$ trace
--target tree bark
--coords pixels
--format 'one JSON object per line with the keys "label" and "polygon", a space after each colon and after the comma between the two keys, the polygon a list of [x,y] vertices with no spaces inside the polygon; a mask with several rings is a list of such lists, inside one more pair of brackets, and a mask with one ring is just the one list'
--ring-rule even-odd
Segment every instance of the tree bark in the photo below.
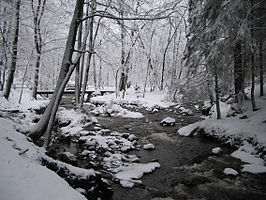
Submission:
{"label": "tree bark", "polygon": [[[126,89],[126,84],[127,76],[126,78],[127,73],[126,75],[125,57],[125,34],[126,30],[124,25],[124,21],[123,20],[118,23],[120,23],[121,33],[121,64],[122,70],[120,80],[119,87],[119,91],[125,91]],[[123,16],[123,9],[120,14],[121,16],[122,18]]]}
{"label": "tree bark", "polygon": [[235,95],[237,95],[242,89],[243,91],[243,83],[244,81],[242,67],[241,47],[241,42],[238,41],[235,45],[234,52],[234,73],[235,91]]}
{"label": "tree bark", "polygon": [[218,76],[218,70],[216,65],[215,67],[215,91],[216,101],[216,105],[217,119],[221,119],[220,103],[219,102],[219,91]]}
{"label": "tree bark", "polygon": [[[80,58],[79,61],[77,62],[80,62],[76,65],[75,76],[75,101],[76,107],[80,102],[80,83],[81,75],[80,71],[81,63],[82,65]],[[82,51],[83,47],[82,49],[82,22],[81,22],[79,27],[78,40],[78,50],[81,51]],[[82,54],[81,56],[83,57]]]}
{"label": "tree bark", "polygon": [[95,55],[93,55],[93,75],[94,87],[96,91],[98,89],[97,84],[97,75],[96,64]]}
{"label": "tree bark", "polygon": [[254,49],[251,56],[252,57],[251,60],[252,58],[251,63],[251,98],[253,111],[256,111],[257,110],[255,98],[255,93],[254,95],[255,91],[255,62]]}
{"label": "tree bark", "polygon": [[34,40],[37,57],[36,60],[34,74],[33,83],[32,96],[35,100],[37,97],[37,91],[39,83],[39,77],[40,63],[42,52],[42,37],[40,27],[41,20],[43,16],[46,0],[39,0],[36,8],[34,8],[34,0],[31,0],[31,4],[33,16],[34,30]]}
{"label": "tree bark", "polygon": [[35,99],[37,99],[37,91],[39,79],[39,72],[40,66],[41,54],[37,53],[37,56],[35,65],[34,76],[34,80],[32,92],[32,97]]}
{"label": "tree bark", "polygon": [[95,13],[96,7],[96,1],[94,0],[92,1],[91,10],[91,14],[92,16],[89,20],[89,50],[87,60],[87,65],[85,70],[85,74],[84,75],[82,88],[81,101],[81,106],[83,106],[85,96],[86,86],[87,88],[88,77],[90,66],[91,65],[92,53],[94,52],[93,35],[93,27],[94,19],[93,14]]}
{"label": "tree bark", "polygon": [[11,65],[8,74],[7,80],[5,85],[4,96],[7,100],[8,99],[10,94],[12,83],[13,85],[14,76],[16,69],[17,62],[18,44],[19,31],[20,23],[20,10],[21,0],[17,0],[16,5],[16,18],[15,33],[14,38],[12,44],[12,52]]}
{"label": "tree bark", "polygon": [[261,40],[259,44],[259,63],[260,79],[260,96],[263,96],[264,94],[263,88],[264,84],[263,75],[264,77],[263,64],[263,41]]}

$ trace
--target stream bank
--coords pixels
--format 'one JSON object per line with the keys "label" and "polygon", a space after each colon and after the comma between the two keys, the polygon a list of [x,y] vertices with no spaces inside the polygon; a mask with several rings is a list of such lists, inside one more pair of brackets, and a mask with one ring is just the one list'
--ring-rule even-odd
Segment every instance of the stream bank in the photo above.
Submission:
{"label": "stream bank", "polygon": [[[224,168],[232,168],[240,172],[242,163],[238,160],[231,157],[230,155],[235,149],[226,145],[222,145],[218,142],[209,138],[195,137],[180,137],[177,133],[177,129],[181,127],[195,122],[199,120],[199,113],[194,116],[185,116],[174,113],[172,109],[164,109],[152,114],[144,110],[139,110],[145,118],[137,119],[106,117],[97,117],[99,123],[97,130],[108,130],[132,134],[138,137],[138,144],[140,148],[128,152],[129,155],[138,155],[140,163],[144,163],[156,161],[160,162],[160,168],[149,174],[144,175],[141,184],[137,184],[132,188],[124,188],[115,180],[103,172],[103,176],[109,181],[113,190],[113,195],[103,199],[121,200],[140,199],[152,199],[158,197],[162,198],[183,199],[244,199],[266,199],[266,180],[266,174],[257,175],[245,173],[241,173],[237,176],[228,176],[223,173]],[[70,142],[57,149],[53,146],[51,147],[56,155],[63,151],[68,151],[76,155],[81,154],[80,145],[76,143]],[[160,121],[164,118],[169,116],[175,118],[177,122],[175,126],[161,126]],[[86,161],[78,159],[77,166],[86,168],[93,167],[97,170],[103,170],[101,165],[90,166]],[[141,147],[146,143],[151,143],[155,145],[155,150],[146,151]],[[216,155],[212,154],[212,149],[218,146],[222,147],[223,153]],[[85,128],[90,131],[95,129],[95,125]]]}

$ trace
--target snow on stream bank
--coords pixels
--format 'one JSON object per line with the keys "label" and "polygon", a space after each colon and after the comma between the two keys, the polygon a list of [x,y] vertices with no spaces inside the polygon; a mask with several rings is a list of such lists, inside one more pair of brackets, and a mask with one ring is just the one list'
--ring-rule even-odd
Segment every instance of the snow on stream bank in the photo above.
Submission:
{"label": "snow on stream bank", "polygon": [[142,97],[142,93],[139,93],[141,92],[130,89],[129,89],[126,94],[124,100],[122,97],[118,96],[118,98],[116,98],[116,94],[114,93],[108,95],[92,97],[90,101],[95,104],[111,104],[109,103],[121,105],[122,104],[129,104],[136,105],[140,107],[150,108],[155,107],[157,106],[162,108],[166,108],[175,104],[166,100],[165,98],[166,96],[164,92],[160,91],[149,93],[148,92],[145,94],[145,98]]}
{"label": "snow on stream bank", "polygon": [[[264,165],[264,160],[266,160],[266,97],[257,97],[256,102],[259,110],[255,111],[252,111],[251,102],[249,101],[244,102],[244,113],[237,115],[234,117],[226,117],[227,113],[230,112],[229,105],[221,102],[222,119],[219,120],[215,119],[216,113],[212,113],[211,117],[199,122],[194,123],[182,128],[178,130],[179,135],[188,136],[200,133],[206,135],[210,136],[234,146],[237,146],[239,149],[232,154],[232,156],[241,160],[248,164],[243,165],[242,171],[254,173],[266,173],[266,168]],[[215,110],[215,106],[214,108],[211,110]],[[258,90],[256,93],[258,94]]]}
{"label": "snow on stream bank", "polygon": [[[55,173],[42,165],[41,161],[44,157],[46,161],[55,161],[46,155],[44,150],[29,142],[26,136],[16,131],[14,127],[23,126],[32,126],[41,117],[35,111],[47,105],[48,101],[39,101],[31,100],[30,95],[30,91],[25,91],[20,105],[18,102],[18,92],[11,95],[9,101],[0,96],[0,178],[0,199],[25,200],[40,200],[49,199],[66,200],[74,199],[81,200],[86,199],[80,192],[82,189],[75,190],[65,181]],[[138,148],[137,137],[131,134],[113,132],[109,130],[99,128],[96,118],[87,115],[74,110],[68,110],[61,108],[57,114],[57,117],[61,132],[65,136],[78,137],[77,142],[85,142],[86,149],[78,156],[88,157],[88,159],[96,159],[101,158],[101,164],[104,168],[107,171],[125,187],[133,187],[135,183],[141,183],[141,177],[146,173],[150,173],[160,166],[159,162],[142,163],[138,163],[139,157],[132,155],[128,155],[124,152]],[[90,169],[82,169],[63,162],[57,161],[58,166],[62,164],[72,173],[74,173],[78,176],[98,174],[101,173]],[[122,112],[124,117],[142,117],[139,113]],[[94,131],[85,131],[84,127],[97,123]],[[89,148],[95,148],[95,151],[90,151]],[[1,118],[3,115],[10,119]],[[66,156],[72,153],[65,152]],[[17,111],[12,115],[11,112]]]}
{"label": "snow on stream bank", "polygon": [[0,118],[0,126],[1,128],[0,135],[0,189],[1,199],[24,200],[45,200],[49,199],[64,200],[71,200],[75,199],[80,200],[86,200],[86,198],[68,185],[68,183],[61,178],[55,173],[40,164],[40,158],[44,153],[43,149],[39,148],[33,144],[27,141],[26,137],[20,133],[16,132],[13,127],[14,123],[6,119]]}

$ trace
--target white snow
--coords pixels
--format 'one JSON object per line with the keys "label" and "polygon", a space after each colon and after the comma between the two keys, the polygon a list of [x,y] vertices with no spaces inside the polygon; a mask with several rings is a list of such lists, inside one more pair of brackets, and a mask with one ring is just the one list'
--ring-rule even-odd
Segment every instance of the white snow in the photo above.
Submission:
{"label": "white snow", "polygon": [[168,117],[164,118],[161,122],[161,123],[165,122],[166,123],[170,123],[168,124],[172,123],[175,123],[176,120],[175,119],[170,117]]}
{"label": "white snow", "polygon": [[142,96],[139,92],[131,89],[130,89],[126,91],[126,94],[124,99],[120,96],[119,95],[117,99],[115,93],[102,96],[93,97],[91,98],[91,102],[97,104],[97,103],[104,104],[110,104],[110,102],[121,105],[122,104],[131,104],[140,106],[150,108],[157,106],[162,108],[166,108],[174,104],[166,99],[166,93],[162,91],[148,92],[146,92],[145,97],[146,98],[139,97]]}
{"label": "white snow", "polygon": [[142,183],[140,179],[145,173],[150,173],[155,170],[155,169],[160,167],[160,164],[157,162],[152,162],[144,164],[138,163],[129,163],[116,169],[116,173],[115,177],[120,180],[120,184],[124,187],[133,187],[134,185],[134,183]]}
{"label": "white snow", "polygon": [[[220,106],[221,117],[224,118],[225,118],[230,110],[231,107],[232,106],[221,101],[219,102]],[[211,108],[210,112],[211,114],[211,118],[214,118],[214,120],[217,116],[216,108],[216,104]]]}
{"label": "white snow", "polygon": [[193,112],[189,109],[182,106],[180,107],[179,108],[180,112],[184,115],[193,115]]}
{"label": "white snow", "polygon": [[212,149],[212,153],[214,154],[218,154],[222,152],[222,149],[220,147],[216,147]]}
{"label": "white snow", "polygon": [[137,112],[133,112],[121,107],[120,105],[111,103],[112,104],[110,104],[103,106],[96,107],[92,112],[93,114],[103,116],[121,117],[124,118],[142,118],[144,117],[141,113]]}
{"label": "white snow", "polygon": [[68,110],[64,108],[60,108],[56,116],[57,117],[59,121],[63,122],[70,121],[70,124],[65,127],[62,127],[61,129],[64,134],[75,135],[80,131],[82,131],[82,126],[85,126],[89,124],[90,122],[90,118],[86,115],[72,109],[73,110]]}
{"label": "white snow", "polygon": [[243,162],[247,163],[249,164],[244,164],[243,167],[242,171],[253,173],[266,173],[266,168],[264,165],[264,160],[257,155],[256,156],[256,152],[253,146],[246,142],[245,141],[243,146],[242,146],[237,150],[231,154],[231,156],[239,159]]}
{"label": "white snow", "polygon": [[[189,136],[194,134],[197,130],[201,130],[201,133],[211,136],[219,140],[220,139],[232,145],[239,147],[237,151],[232,154],[232,156],[236,157],[249,164],[243,165],[242,171],[245,171],[253,173],[266,172],[266,168],[264,165],[265,156],[261,158],[258,153],[257,149],[261,149],[266,148],[266,97],[258,97],[258,86],[257,89],[255,93],[256,97],[256,103],[259,110],[255,111],[252,111],[251,101],[245,101],[243,107],[245,112],[240,115],[236,115],[235,117],[226,118],[226,116],[230,110],[230,105],[223,103],[220,104],[221,107],[222,119],[218,120],[216,118],[216,113],[213,111],[211,117],[199,122],[189,125],[178,130],[178,133],[183,136]],[[248,116],[244,120],[239,118],[244,115]],[[242,143],[241,147],[237,146]],[[266,87],[265,85],[264,89],[265,91]],[[250,142],[254,145],[249,144]],[[216,108],[211,108],[213,110]]]}
{"label": "white snow", "polygon": [[[70,200],[75,199],[82,200],[86,200],[86,198],[67,184],[62,178],[58,177],[55,173],[40,165],[39,160],[43,154],[43,150],[28,142],[25,136],[15,131],[13,127],[15,124],[8,120],[0,118],[0,126],[1,128],[0,135],[0,189],[1,199],[24,200],[45,200],[49,199],[64,200]],[[23,152],[28,149],[28,151],[19,156],[19,152]]]}
{"label": "white snow", "polygon": [[32,91],[28,89],[24,89],[22,98],[20,104],[19,101],[20,89],[11,90],[11,91],[8,102],[4,97],[2,97],[0,93],[0,110],[13,110],[17,109],[17,110],[26,112],[30,109],[37,109],[42,107],[46,107],[49,102],[48,100],[38,100],[32,99],[31,94]]}
{"label": "white snow", "polygon": [[170,117],[167,117],[163,119],[160,123],[160,124],[170,126],[174,126],[176,121],[174,118]]}
{"label": "white snow", "polygon": [[244,167],[243,168],[242,171],[245,172],[249,172],[255,174],[262,173],[266,173],[266,167],[261,165],[251,164],[246,164],[242,166]]}
{"label": "white snow", "polygon": [[143,145],[143,149],[146,150],[154,150],[155,148],[156,147],[152,144],[151,143]]}
{"label": "white snow", "polygon": [[230,175],[237,176],[239,173],[235,170],[231,168],[225,168],[223,171],[224,174],[226,175]]}
{"label": "white snow", "polygon": [[178,130],[178,134],[182,136],[189,136],[193,134],[194,132],[198,127],[198,123],[193,123],[195,124],[191,124],[187,126],[183,127]]}

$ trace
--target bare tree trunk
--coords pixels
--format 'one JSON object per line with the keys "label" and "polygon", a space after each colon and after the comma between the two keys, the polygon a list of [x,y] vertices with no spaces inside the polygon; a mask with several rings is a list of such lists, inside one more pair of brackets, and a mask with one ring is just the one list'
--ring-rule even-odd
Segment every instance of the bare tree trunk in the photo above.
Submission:
{"label": "bare tree trunk", "polygon": [[[78,105],[80,101],[80,82],[81,76],[80,78],[81,73],[80,72],[81,61],[80,58],[76,67],[75,74],[75,104]],[[78,41],[78,50],[81,51],[82,51],[82,26],[83,28],[82,23],[81,21],[79,28]]]}
{"label": "bare tree trunk", "polygon": [[38,85],[39,79],[39,72],[40,66],[41,54],[37,54],[37,56],[35,66],[34,74],[34,78],[33,83],[34,81],[32,92],[32,97],[35,99],[37,99],[37,90],[39,83]]}
{"label": "bare tree trunk", "polygon": [[[83,52],[82,55],[80,63],[81,64],[80,67],[80,76],[79,74],[80,80],[79,79],[80,83],[79,89],[80,88],[81,90],[82,86],[83,74],[84,70],[85,56],[86,56],[85,52]],[[84,51],[86,50],[87,39],[89,34],[88,20],[86,20],[85,23],[85,32],[83,36],[82,42],[83,46],[82,51]],[[87,4],[86,11],[86,18],[89,14],[89,6],[90,8],[89,4]],[[80,103],[81,99],[81,97],[79,100]]]}
{"label": "bare tree trunk", "polygon": [[219,102],[219,91],[218,76],[218,70],[216,65],[215,67],[215,91],[216,101],[216,105],[217,119],[221,119],[220,103]]}
{"label": "bare tree trunk", "polygon": [[242,58],[241,46],[242,46],[240,41],[239,41],[235,44],[234,53],[234,73],[235,91],[235,95],[237,95],[243,88],[243,84],[244,80],[243,75]]}
{"label": "bare tree trunk", "polygon": [[16,18],[15,33],[14,38],[12,44],[12,52],[11,65],[9,70],[7,79],[4,92],[4,96],[7,100],[8,99],[10,94],[12,83],[13,85],[14,75],[16,70],[17,60],[17,55],[18,49],[17,51],[18,45],[19,30],[20,22],[20,10],[21,0],[17,0],[16,5]]}
{"label": "bare tree trunk", "polygon": [[[123,91],[123,93],[126,89],[126,78],[127,80],[126,74],[125,57],[125,34],[126,30],[124,25],[124,21],[122,21],[124,20],[120,21],[121,35],[121,63],[122,71],[121,73],[119,87],[119,91]],[[123,9],[120,14],[121,16],[122,18],[123,16]]]}
{"label": "bare tree trunk", "polygon": [[259,66],[260,76],[260,96],[263,96],[264,94],[263,88],[264,84],[263,75],[264,77],[263,64],[263,41],[261,40],[259,44],[259,64],[260,68]]}
{"label": "bare tree trunk", "polygon": [[42,17],[43,17],[46,0],[39,0],[36,9],[34,6],[34,0],[31,0],[31,6],[33,15],[34,29],[34,39],[36,52],[37,56],[36,60],[34,73],[33,84],[32,96],[35,100],[37,97],[37,91],[39,83],[39,79],[40,63],[42,52],[42,37],[40,27],[41,29],[40,25]]}
{"label": "bare tree trunk", "polygon": [[[149,54],[147,54],[148,62],[146,74],[145,78],[144,87],[143,94],[143,98],[145,97],[146,89],[148,78],[149,72],[152,64],[151,63],[151,52],[152,42],[155,31],[155,29],[152,33],[151,37],[150,42]],[[143,47],[144,49],[144,46]]]}
{"label": "bare tree trunk", "polygon": [[251,98],[253,111],[256,111],[257,110],[255,98],[254,91],[255,93],[255,62],[254,49],[252,53],[251,68]]}
{"label": "bare tree trunk", "polygon": [[[78,28],[83,11],[83,6],[84,0],[76,0],[76,4],[74,14],[71,22],[67,40],[65,49],[58,80],[53,94],[48,106],[45,111],[43,115],[33,129],[29,130],[29,136],[34,139],[36,139],[43,135],[43,134],[46,130],[51,117],[52,110],[56,111],[58,107],[57,101],[60,101],[63,93],[62,87],[66,86],[63,83],[66,79],[66,77],[69,73],[70,69],[70,67],[72,64],[72,58],[74,50]],[[61,88],[62,83],[63,85]]]}
{"label": "bare tree trunk", "polygon": [[[251,54],[251,99],[253,111],[255,111],[257,110],[255,98],[255,46],[253,43],[253,46]],[[254,19],[254,12],[253,8],[254,4],[253,0],[250,1],[251,6],[252,10],[251,8],[251,17],[253,21]],[[254,30],[254,24],[251,24],[250,28],[251,34],[252,39],[255,39]]]}
{"label": "bare tree trunk", "polygon": [[33,51],[32,51],[29,59],[26,65],[25,70],[23,76],[22,82],[20,95],[19,98],[19,102],[18,102],[20,105],[22,98],[24,88],[25,78],[25,77],[27,73],[28,67],[30,63],[32,57]]}
{"label": "bare tree trunk", "polygon": [[96,64],[95,55],[93,55],[93,74],[94,86],[95,90],[99,89],[97,87],[97,75]]}
{"label": "bare tree trunk", "polygon": [[102,82],[102,61],[101,59],[100,59],[99,63],[100,61],[99,74],[98,87],[100,89],[104,88],[103,87]]}
{"label": "bare tree trunk", "polygon": [[[3,66],[3,71],[0,72],[2,72],[0,76],[0,91],[2,91],[4,90],[5,82],[6,68],[7,70],[8,60],[7,51],[8,47],[8,43],[6,39],[7,33],[8,32],[7,29],[7,22],[5,19],[3,22],[3,26],[2,30],[0,27],[0,29],[2,37],[2,42],[3,56],[3,60],[0,60],[1,61],[3,62],[1,63]],[[3,14],[5,17],[6,13],[6,8],[4,8],[3,11],[4,12]],[[1,4],[0,6],[1,8]]]}
{"label": "bare tree trunk", "polygon": [[88,76],[91,62],[92,54],[94,52],[93,35],[93,25],[94,19],[93,14],[95,13],[96,7],[96,1],[94,0],[92,0],[91,10],[91,14],[92,16],[89,20],[89,50],[87,60],[87,65],[85,70],[85,74],[84,75],[82,88],[81,101],[81,106],[83,106],[85,94],[86,89],[88,80]]}

